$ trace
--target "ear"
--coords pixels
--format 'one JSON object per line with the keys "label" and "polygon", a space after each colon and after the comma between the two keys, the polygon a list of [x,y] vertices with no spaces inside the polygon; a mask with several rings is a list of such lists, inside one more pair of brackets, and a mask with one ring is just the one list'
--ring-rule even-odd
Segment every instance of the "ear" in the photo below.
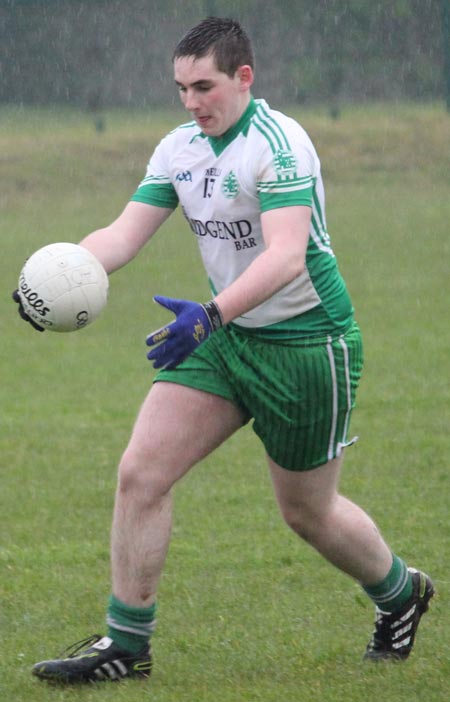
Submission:
{"label": "ear", "polygon": [[253,83],[254,79],[254,76],[252,68],[250,65],[242,65],[237,70],[237,75],[239,79],[240,85],[241,90],[244,91],[249,89]]}

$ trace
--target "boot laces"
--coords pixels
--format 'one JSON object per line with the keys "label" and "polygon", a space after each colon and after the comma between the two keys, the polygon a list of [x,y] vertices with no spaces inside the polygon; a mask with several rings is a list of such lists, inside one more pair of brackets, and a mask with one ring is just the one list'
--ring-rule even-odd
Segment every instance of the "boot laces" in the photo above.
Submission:
{"label": "boot laces", "polygon": [[72,644],[60,653],[60,658],[74,658],[81,649],[87,648],[101,640],[102,636],[98,634],[94,634],[86,638],[78,641]]}

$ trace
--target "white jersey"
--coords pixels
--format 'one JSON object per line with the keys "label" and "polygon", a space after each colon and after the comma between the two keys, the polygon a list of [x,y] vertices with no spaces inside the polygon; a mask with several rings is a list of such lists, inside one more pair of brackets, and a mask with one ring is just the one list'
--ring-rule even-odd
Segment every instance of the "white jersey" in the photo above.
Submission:
{"label": "white jersey", "polygon": [[260,219],[261,213],[268,210],[293,205],[305,205],[313,208],[305,272],[266,301],[235,320],[238,325],[250,328],[270,327],[294,319],[293,328],[308,333],[321,333],[348,324],[352,311],[344,283],[338,271],[326,229],[323,187],[318,156],[308,135],[296,121],[270,108],[264,100],[251,100],[250,105],[237,123],[221,137],[206,137],[194,122],[182,125],[166,136],[157,147],[149,162],[146,174],[132,200],[174,209],[179,202],[191,230],[196,237],[213,293],[217,294],[230,285],[265,248]]}

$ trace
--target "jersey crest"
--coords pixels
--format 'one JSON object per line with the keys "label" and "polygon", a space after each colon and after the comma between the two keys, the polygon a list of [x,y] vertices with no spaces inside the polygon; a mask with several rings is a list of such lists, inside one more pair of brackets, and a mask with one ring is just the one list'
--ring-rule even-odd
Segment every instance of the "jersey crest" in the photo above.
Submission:
{"label": "jersey crest", "polygon": [[224,179],[222,185],[222,192],[224,196],[228,199],[234,199],[238,196],[239,192],[239,184],[235,173],[231,170],[228,174]]}

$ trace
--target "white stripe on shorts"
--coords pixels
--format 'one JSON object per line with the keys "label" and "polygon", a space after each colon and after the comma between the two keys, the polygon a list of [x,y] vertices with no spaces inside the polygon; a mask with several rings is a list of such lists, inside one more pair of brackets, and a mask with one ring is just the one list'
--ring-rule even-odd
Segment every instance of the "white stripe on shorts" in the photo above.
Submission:
{"label": "white stripe on shorts", "polygon": [[347,409],[342,440],[346,441],[347,434],[351,411],[351,385],[350,381],[349,360],[348,347],[345,341],[343,336],[339,337],[339,342],[343,350],[344,355],[345,375],[346,383],[347,405]]}
{"label": "white stripe on shorts", "polygon": [[329,359],[332,382],[332,419],[328,451],[328,460],[332,460],[334,453],[334,446],[336,434],[337,421],[338,401],[336,369],[332,346],[332,337],[329,336],[327,342],[327,351]]}
{"label": "white stripe on shorts", "polygon": [[[332,390],[333,394],[332,401],[332,421],[330,433],[328,452],[328,460],[331,460],[335,454],[335,448],[338,412],[338,391],[335,360],[332,345],[332,337],[328,337],[327,346],[327,350],[330,364],[330,368],[332,380]],[[343,352],[347,402],[347,406],[342,439],[346,441],[351,411],[351,389],[348,347],[342,335],[338,340]],[[338,442],[336,449],[336,456],[339,456],[343,447],[352,443],[358,438],[356,438],[347,443]]]}

